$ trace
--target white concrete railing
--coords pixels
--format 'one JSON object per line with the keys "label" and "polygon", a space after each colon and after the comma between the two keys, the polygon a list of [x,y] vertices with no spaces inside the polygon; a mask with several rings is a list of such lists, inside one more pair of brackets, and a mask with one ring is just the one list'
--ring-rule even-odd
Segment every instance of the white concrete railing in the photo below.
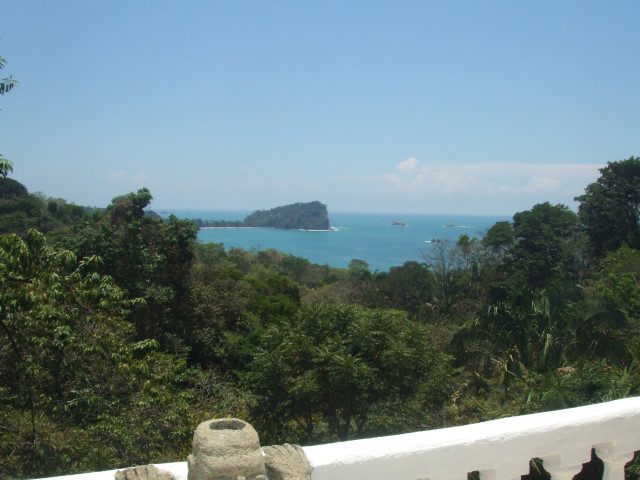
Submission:
{"label": "white concrete railing", "polygon": [[[479,471],[481,480],[512,480],[528,474],[530,458],[541,458],[545,469],[551,474],[552,480],[568,480],[581,471],[582,465],[590,460],[592,447],[604,464],[603,480],[624,480],[624,467],[633,457],[635,451],[640,450],[640,396],[621,400],[575,408],[507,418],[457,427],[305,447],[304,451],[313,467],[312,480],[465,480],[468,472]],[[57,477],[66,480],[113,480],[114,471]],[[187,468],[185,462],[156,465],[175,474],[177,480],[186,480]]]}

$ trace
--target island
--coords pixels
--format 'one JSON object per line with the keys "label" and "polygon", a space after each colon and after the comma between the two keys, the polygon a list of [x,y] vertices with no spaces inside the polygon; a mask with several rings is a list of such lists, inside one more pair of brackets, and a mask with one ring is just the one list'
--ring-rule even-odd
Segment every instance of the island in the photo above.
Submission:
{"label": "island", "polygon": [[277,207],[267,210],[258,210],[250,214],[243,221],[207,220],[195,219],[194,222],[201,227],[256,227],[286,229],[319,230],[331,230],[328,214],[327,207],[319,201],[314,201],[306,203],[296,203]]}

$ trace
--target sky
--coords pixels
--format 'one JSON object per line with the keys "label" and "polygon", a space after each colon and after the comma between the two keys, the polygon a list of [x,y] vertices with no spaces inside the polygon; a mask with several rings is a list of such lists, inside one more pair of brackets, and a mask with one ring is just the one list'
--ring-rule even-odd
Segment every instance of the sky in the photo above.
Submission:
{"label": "sky", "polygon": [[332,211],[510,215],[544,201],[577,206],[573,200],[607,163],[640,154],[640,36],[637,32],[640,2],[633,1],[435,1],[215,1],[24,0],[4,2],[0,19],[0,54],[7,62],[0,77],[11,75],[20,82],[14,90],[0,98],[0,153],[14,162],[14,177],[32,190],[87,205],[104,206],[115,196],[146,186],[154,196],[153,208],[235,209],[246,210],[320,199]]}

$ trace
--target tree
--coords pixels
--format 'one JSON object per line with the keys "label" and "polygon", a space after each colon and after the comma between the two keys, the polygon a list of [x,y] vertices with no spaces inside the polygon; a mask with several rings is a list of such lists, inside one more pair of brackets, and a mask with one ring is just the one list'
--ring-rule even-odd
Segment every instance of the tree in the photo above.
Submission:
{"label": "tree", "polygon": [[587,186],[584,194],[574,199],[580,203],[579,208],[580,221],[585,229],[589,239],[589,243],[595,254],[600,255],[607,251],[612,251],[624,244],[636,249],[640,249],[640,157],[631,157],[625,160],[616,162],[608,162],[607,166],[600,170],[600,176],[596,181]]}
{"label": "tree", "polygon": [[382,273],[377,276],[377,281],[380,285],[381,292],[385,295],[390,307],[406,310],[412,315],[416,315],[430,305],[433,300],[434,288],[435,281],[433,274],[425,264],[412,261],[408,261],[401,266],[391,267],[388,273]]}
{"label": "tree", "polygon": [[627,246],[622,246],[618,250],[606,254],[599,262],[599,267],[586,284],[586,289],[590,296],[601,300],[607,308],[623,311],[627,317],[640,321],[640,251],[632,249]]}
{"label": "tree", "polygon": [[5,199],[16,197],[22,197],[27,196],[28,192],[25,186],[19,182],[11,178],[0,178],[0,200]]}
{"label": "tree", "polygon": [[95,213],[92,221],[86,222],[78,227],[75,235],[68,239],[69,248],[81,256],[100,255],[103,260],[100,272],[111,276],[132,297],[143,297],[146,302],[146,308],[133,313],[139,339],[150,338],[166,339],[172,333],[184,338],[185,307],[194,244],[197,233],[197,225],[187,220],[180,220],[173,216],[163,220],[145,215],[145,209],[153,198],[148,189],[144,188],[134,193],[116,197],[106,211]]}
{"label": "tree", "polygon": [[347,270],[350,277],[355,280],[360,280],[362,281],[367,280],[371,277],[371,273],[369,265],[365,260],[359,259],[354,258],[349,262]]}
{"label": "tree", "polygon": [[461,235],[455,244],[447,240],[440,240],[432,244],[429,249],[421,252],[426,264],[433,275],[434,283],[434,301],[436,309],[440,314],[447,315],[454,313],[463,315],[475,310],[475,304],[481,296],[480,292],[482,275],[485,265],[486,256],[479,240],[470,238],[466,235]]}
{"label": "tree", "polygon": [[[10,76],[0,80],[0,95],[4,95],[13,89],[18,82]],[[4,68],[6,62],[4,58],[0,57],[0,70]]]}
{"label": "tree", "polygon": [[117,464],[148,463],[180,445],[187,445],[192,429],[189,407],[191,391],[182,384],[187,365],[184,358],[156,351],[158,342],[150,338],[134,341],[135,328],[127,319],[129,313],[144,306],[144,299],[130,299],[111,277],[98,273],[101,263],[99,255],[78,259],[71,251],[49,246],[44,236],[35,230],[29,230],[24,239],[12,234],[0,236],[0,471],[3,477],[39,477],[75,471],[105,469]]}
{"label": "tree", "polygon": [[9,172],[13,172],[13,165],[11,161],[10,161],[0,154],[0,175],[3,179],[6,178]]}
{"label": "tree", "polygon": [[575,242],[578,236],[578,217],[567,206],[559,204],[555,205],[545,202],[534,206],[529,210],[516,213],[513,218],[513,229],[516,243],[512,250],[514,270],[522,275],[525,283],[533,287],[542,287],[550,278],[569,277],[575,272]]}
{"label": "tree", "polygon": [[29,418],[29,432],[23,435],[30,444],[20,448],[37,472],[38,464],[46,460],[38,457],[40,414],[52,415],[56,408],[64,409],[64,416],[75,421],[95,415],[96,407],[110,395],[109,388],[116,385],[115,375],[124,351],[122,340],[132,329],[123,319],[131,305],[111,279],[93,273],[99,260],[96,256],[78,262],[73,252],[48,248],[44,235],[31,229],[23,240],[15,235],[0,235],[0,379],[0,402],[6,409],[26,413]]}
{"label": "tree", "polygon": [[313,304],[303,306],[295,316],[270,327],[264,334],[247,376],[247,384],[259,399],[254,412],[256,421],[270,441],[295,438],[307,441],[335,439],[344,440],[353,436],[376,432],[396,433],[416,428],[429,422],[429,410],[441,406],[450,393],[452,374],[448,357],[432,347],[428,334],[423,326],[407,320],[406,314],[397,311],[365,308],[348,305],[331,305]]}
{"label": "tree", "polygon": [[288,229],[330,230],[330,225],[326,206],[318,201],[314,201],[307,203],[297,203],[278,207],[268,210],[258,210],[247,216],[242,223],[244,226],[257,227],[268,227]]}
{"label": "tree", "polygon": [[224,268],[212,262],[194,265],[191,272],[188,293],[190,315],[185,320],[185,332],[188,343],[191,348],[190,356],[193,361],[204,368],[221,367],[230,370],[238,367],[238,363],[247,355],[246,348],[238,348],[244,336],[248,334],[251,324],[246,315],[247,303],[254,293],[249,285],[240,278],[239,272],[232,267]]}
{"label": "tree", "polygon": [[[10,76],[1,80],[0,81],[0,95],[4,95],[14,88],[17,82]],[[0,175],[5,179],[9,172],[13,172],[13,165],[10,161],[0,154]],[[0,70],[4,68],[6,61],[0,56]]]}
{"label": "tree", "polygon": [[486,233],[482,239],[483,245],[491,249],[497,255],[502,256],[514,245],[514,236],[515,236],[511,222],[507,221],[501,221],[494,224]]}

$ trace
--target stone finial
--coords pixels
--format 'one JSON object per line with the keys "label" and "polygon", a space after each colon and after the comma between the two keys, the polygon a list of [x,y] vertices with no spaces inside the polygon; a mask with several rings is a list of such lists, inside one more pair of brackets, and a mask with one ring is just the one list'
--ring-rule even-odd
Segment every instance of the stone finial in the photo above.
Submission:
{"label": "stone finial", "polygon": [[264,459],[256,430],[249,424],[239,419],[233,418],[206,421],[198,425],[194,433],[192,448],[192,454],[188,456],[188,480],[266,480]]}
{"label": "stone finial", "polygon": [[158,469],[155,465],[151,464],[143,465],[116,471],[115,476],[115,480],[174,480],[174,475],[170,472]]}
{"label": "stone finial", "polygon": [[264,447],[263,450],[265,457],[267,475],[269,480],[311,480],[311,466],[302,448],[297,445],[284,444]]}

